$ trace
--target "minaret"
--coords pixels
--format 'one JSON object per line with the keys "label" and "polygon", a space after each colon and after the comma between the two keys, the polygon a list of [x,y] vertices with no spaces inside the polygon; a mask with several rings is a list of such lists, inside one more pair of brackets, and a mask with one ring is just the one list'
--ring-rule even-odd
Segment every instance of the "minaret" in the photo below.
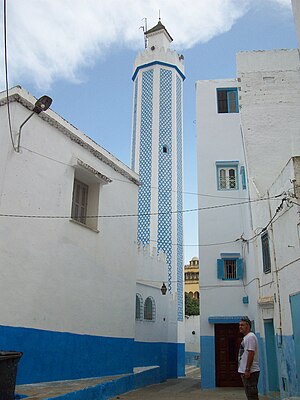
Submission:
{"label": "minaret", "polygon": [[168,267],[168,290],[173,294],[177,293],[178,303],[178,320],[183,321],[183,193],[183,82],[185,78],[184,73],[183,56],[170,49],[170,44],[173,40],[163,24],[159,20],[158,24],[144,33],[145,37],[146,48],[135,60],[133,79],[134,83],[134,98],[132,148],[131,167],[139,174],[142,185],[139,190],[138,209],[138,241],[144,246],[148,245],[152,248],[156,248],[158,253],[162,251],[165,253]]}

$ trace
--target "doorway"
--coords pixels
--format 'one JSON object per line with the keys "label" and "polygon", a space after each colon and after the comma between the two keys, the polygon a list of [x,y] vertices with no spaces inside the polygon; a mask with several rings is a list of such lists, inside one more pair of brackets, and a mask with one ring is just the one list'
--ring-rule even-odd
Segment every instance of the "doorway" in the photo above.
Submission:
{"label": "doorway", "polygon": [[275,338],[273,319],[268,320],[264,320],[265,339],[266,347],[267,370],[269,391],[272,392],[279,392],[279,391],[278,364],[277,360],[277,356]]}
{"label": "doorway", "polygon": [[216,387],[243,387],[242,382],[238,372],[238,352],[242,338],[239,332],[239,323],[235,323],[231,324],[215,324],[215,342],[216,376]]}
{"label": "doorway", "polygon": [[294,340],[295,351],[296,371],[298,383],[298,388],[300,388],[300,312],[299,314],[300,306],[300,292],[298,293],[290,296],[290,301],[292,320],[292,324]]}

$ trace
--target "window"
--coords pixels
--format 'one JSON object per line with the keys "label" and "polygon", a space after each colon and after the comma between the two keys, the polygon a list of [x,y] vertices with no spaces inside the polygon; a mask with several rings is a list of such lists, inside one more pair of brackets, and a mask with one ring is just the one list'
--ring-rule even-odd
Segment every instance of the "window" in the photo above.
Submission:
{"label": "window", "polygon": [[154,321],[155,319],[156,310],[155,307],[155,302],[153,298],[154,297],[147,297],[145,301],[144,308],[144,318],[145,320]]}
{"label": "window", "polygon": [[261,235],[262,252],[263,264],[263,272],[266,273],[270,273],[271,271],[271,261],[270,256],[269,239],[268,232],[266,232]]}
{"label": "window", "polygon": [[74,168],[74,177],[72,201],[71,212],[71,219],[92,229],[97,231],[98,227],[99,201],[100,195],[100,187],[106,183],[112,182],[111,180],[81,160],[77,159]]}
{"label": "window", "polygon": [[231,259],[227,260],[224,260],[224,279],[237,279],[237,270],[236,259],[231,260]]}
{"label": "window", "polygon": [[242,182],[242,187],[244,191],[246,188],[246,178],[245,167],[243,166],[241,166],[240,171]]}
{"label": "window", "polygon": [[217,99],[218,113],[238,113],[238,95],[237,88],[220,88],[218,89],[217,90]]}
{"label": "window", "polygon": [[164,145],[163,148],[163,153],[168,153],[168,146]]}
{"label": "window", "polygon": [[135,316],[136,320],[142,320],[143,316],[143,300],[141,295],[137,293],[136,296],[136,311]]}
{"label": "window", "polygon": [[222,253],[221,255],[221,259],[217,259],[217,275],[218,279],[227,280],[237,280],[242,279],[243,275],[243,259],[240,258],[240,254],[238,253]]}
{"label": "window", "polygon": [[238,161],[218,161],[217,163],[216,161],[217,175],[217,186],[218,190],[237,190],[238,188]]}
{"label": "window", "polygon": [[75,220],[84,224],[86,224],[87,207],[88,195],[88,186],[81,182],[75,179],[74,182],[73,194],[72,211],[72,218]]}

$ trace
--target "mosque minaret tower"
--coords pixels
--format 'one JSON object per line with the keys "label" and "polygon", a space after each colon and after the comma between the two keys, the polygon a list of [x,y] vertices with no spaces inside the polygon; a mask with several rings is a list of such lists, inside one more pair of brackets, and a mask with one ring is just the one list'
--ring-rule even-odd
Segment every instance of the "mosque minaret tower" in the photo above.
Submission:
{"label": "mosque minaret tower", "polygon": [[133,125],[131,167],[140,175],[141,185],[139,190],[138,209],[138,221],[137,234],[139,243],[150,248],[156,248],[158,253],[164,251],[168,268],[168,289],[172,294],[177,294],[178,302],[178,310],[177,315],[178,321],[182,321],[184,316],[183,303],[183,169],[183,94],[184,68],[183,57],[169,47],[173,39],[159,19],[158,24],[145,32],[145,50],[136,57],[133,76],[134,88]]}

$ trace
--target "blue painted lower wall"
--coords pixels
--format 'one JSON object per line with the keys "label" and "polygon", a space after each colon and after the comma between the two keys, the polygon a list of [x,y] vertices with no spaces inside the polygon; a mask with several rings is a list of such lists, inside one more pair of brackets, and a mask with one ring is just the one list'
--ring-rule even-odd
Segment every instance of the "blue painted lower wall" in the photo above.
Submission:
{"label": "blue painted lower wall", "polygon": [[184,344],[135,342],[134,339],[101,337],[101,336],[82,335],[62,332],[57,332],[28,328],[0,326],[0,351],[21,351],[23,355],[18,365],[17,384],[33,383],[62,380],[80,379],[90,377],[107,376],[133,372],[133,367],[151,366],[155,365],[160,366],[161,380],[183,376],[185,372],[185,351]]}
{"label": "blue painted lower wall", "polygon": [[12,350],[24,352],[19,364],[17,378],[17,384],[32,383],[60,380],[76,379],[89,377],[104,376],[132,372],[134,367],[132,355],[134,347],[134,339],[112,338],[47,331],[37,329],[0,326],[0,350],[8,351]]}
{"label": "blue painted lower wall", "polygon": [[282,336],[281,344],[278,337],[276,337],[279,344],[277,352],[278,352],[279,367],[278,368],[279,372],[279,376],[280,390],[284,397],[296,396],[300,396],[300,387],[298,386],[298,382],[296,370],[295,348],[294,339],[292,336]]}
{"label": "blue painted lower wall", "polygon": [[215,341],[214,336],[200,336],[200,347],[201,357],[200,361],[201,371],[201,386],[203,389],[216,388],[215,371]]}
{"label": "blue painted lower wall", "polygon": [[200,367],[200,353],[196,352],[185,352],[185,364],[188,365],[193,365],[195,366]]}
{"label": "blue painted lower wall", "polygon": [[185,348],[184,344],[168,343],[163,343],[135,342],[134,357],[134,363],[135,367],[146,366],[159,365],[161,369],[162,379],[174,378],[184,376],[185,370]]}

